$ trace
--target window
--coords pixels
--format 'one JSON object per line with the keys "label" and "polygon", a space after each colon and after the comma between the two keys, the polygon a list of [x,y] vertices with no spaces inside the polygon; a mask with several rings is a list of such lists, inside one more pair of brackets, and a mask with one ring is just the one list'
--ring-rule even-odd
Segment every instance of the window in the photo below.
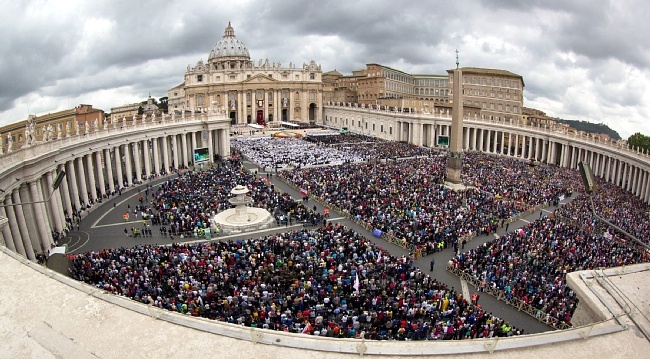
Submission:
{"label": "window", "polygon": [[215,77],[216,81],[221,81],[221,77],[219,76],[217,76]]}
{"label": "window", "polygon": [[236,75],[231,75],[230,74],[229,79],[233,81],[236,80]]}
{"label": "window", "polygon": [[203,105],[203,96],[199,95],[198,97],[197,95],[197,106],[202,107]]}
{"label": "window", "polygon": [[251,94],[249,91],[246,95],[246,97],[247,101],[251,101]]}
{"label": "window", "polygon": [[234,101],[235,99],[236,94],[234,93],[229,93],[229,100]]}
{"label": "window", "polygon": [[203,75],[197,75],[197,82],[202,82],[203,80]]}
{"label": "window", "polygon": [[299,80],[300,78],[298,74],[296,74],[295,77],[296,80]]}
{"label": "window", "polygon": [[389,127],[389,134],[392,135],[392,127]]}
{"label": "window", "polygon": [[495,109],[494,103],[491,103],[490,105],[490,109],[493,110]]}
{"label": "window", "polygon": [[316,98],[315,93],[316,92],[312,91],[310,93],[310,100],[315,100]]}
{"label": "window", "polygon": [[282,79],[286,79],[284,80],[288,79],[288,75],[286,74],[282,74]]}
{"label": "window", "polygon": [[263,92],[261,91],[257,91],[256,94],[256,99],[258,100],[262,100],[263,98]]}
{"label": "window", "polygon": [[273,101],[273,92],[269,92],[268,94],[268,98],[269,102]]}
{"label": "window", "polygon": [[314,80],[315,78],[315,74],[314,73],[310,73],[310,80]]}
{"label": "window", "polygon": [[374,133],[375,129],[375,125],[373,122],[372,126],[372,130]]}

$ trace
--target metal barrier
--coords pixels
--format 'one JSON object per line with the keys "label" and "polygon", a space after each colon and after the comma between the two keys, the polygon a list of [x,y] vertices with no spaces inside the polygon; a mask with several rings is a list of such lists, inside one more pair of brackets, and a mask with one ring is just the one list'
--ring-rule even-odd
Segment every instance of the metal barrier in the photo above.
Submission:
{"label": "metal barrier", "polygon": [[[548,315],[544,310],[534,308],[532,305],[528,304],[517,298],[507,299],[505,291],[495,288],[488,288],[484,288],[484,292],[494,297],[498,300],[508,304],[538,320],[556,329],[564,330],[565,329],[572,328],[572,326]],[[446,270],[457,276],[462,280],[472,285],[477,288],[480,288],[481,282],[478,278],[454,266],[453,263],[448,263]]]}

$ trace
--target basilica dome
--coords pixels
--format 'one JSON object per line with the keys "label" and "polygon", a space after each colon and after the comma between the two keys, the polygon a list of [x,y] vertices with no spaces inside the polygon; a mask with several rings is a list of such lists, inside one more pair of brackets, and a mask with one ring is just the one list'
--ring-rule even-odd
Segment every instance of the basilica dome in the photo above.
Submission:
{"label": "basilica dome", "polygon": [[224,32],[224,36],[214,45],[208,57],[208,61],[218,61],[221,59],[226,59],[233,60],[237,59],[244,60],[250,60],[250,54],[244,43],[235,37],[234,30],[229,22]]}

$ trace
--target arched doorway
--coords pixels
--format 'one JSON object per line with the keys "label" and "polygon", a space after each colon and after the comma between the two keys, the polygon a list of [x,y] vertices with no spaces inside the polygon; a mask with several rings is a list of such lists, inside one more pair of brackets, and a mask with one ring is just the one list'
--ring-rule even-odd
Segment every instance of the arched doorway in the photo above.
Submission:
{"label": "arched doorway", "polygon": [[309,122],[312,124],[316,122],[316,105],[313,103],[312,102],[309,106]]}
{"label": "arched doorway", "polygon": [[282,109],[282,111],[281,115],[282,121],[287,122],[289,121],[288,116],[288,109]]}
{"label": "arched doorway", "polygon": [[264,117],[264,111],[262,110],[258,110],[256,114],[256,123],[259,125],[264,126],[265,124]]}
{"label": "arched doorway", "polygon": [[234,112],[230,112],[229,116],[230,120],[230,124],[233,125],[235,125],[237,121],[236,118],[236,112],[232,111]]}

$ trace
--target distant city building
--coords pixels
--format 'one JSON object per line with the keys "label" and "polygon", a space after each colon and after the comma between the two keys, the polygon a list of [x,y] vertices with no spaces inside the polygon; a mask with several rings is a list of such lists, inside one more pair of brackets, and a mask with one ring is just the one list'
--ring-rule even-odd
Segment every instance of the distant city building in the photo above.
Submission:
{"label": "distant city building", "polygon": [[548,128],[553,128],[557,125],[557,121],[553,118],[546,115],[546,113],[540,110],[526,107],[522,107],[522,118],[521,122],[524,124],[537,127]]}
{"label": "distant city building", "polygon": [[292,121],[315,123],[322,123],[322,109],[323,87],[321,66],[312,61],[301,66],[291,63],[283,67],[280,62],[261,60],[256,64],[252,61],[247,47],[236,36],[229,22],[222,37],[213,47],[206,62],[200,60],[192,67],[188,65],[184,77],[184,82],[168,90],[168,111],[190,110],[194,111],[217,110],[226,111],[233,124],[253,124],[264,125],[271,122]]}

